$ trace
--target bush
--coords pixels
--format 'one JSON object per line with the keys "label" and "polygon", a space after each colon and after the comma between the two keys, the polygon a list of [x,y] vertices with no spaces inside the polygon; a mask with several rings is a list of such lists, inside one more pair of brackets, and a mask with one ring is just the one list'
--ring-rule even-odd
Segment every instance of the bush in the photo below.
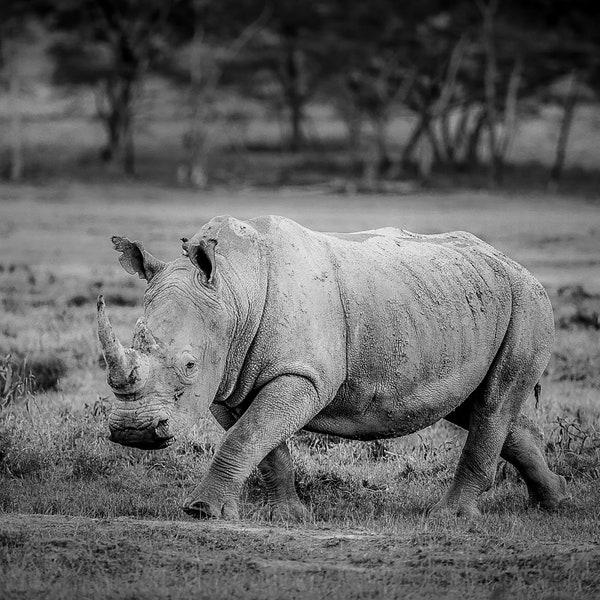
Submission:
{"label": "bush", "polygon": [[133,307],[140,306],[140,299],[138,294],[135,289],[133,293],[125,294],[120,292],[108,293],[105,294],[105,299],[106,303],[110,306],[114,306]]}
{"label": "bush", "polygon": [[[107,304],[112,306],[127,307],[133,307],[140,306],[140,302],[139,293],[134,289],[131,293],[115,292],[106,292],[104,295]],[[94,290],[88,294],[76,294],[68,299],[67,304],[68,307],[78,307],[95,304],[97,296],[97,290]]]}
{"label": "bush", "polygon": [[24,364],[33,377],[34,385],[34,390],[39,391],[54,390],[58,388],[60,379],[66,375],[68,370],[65,361],[58,356],[45,354],[35,354],[28,358],[24,359]]}
{"label": "bush", "polygon": [[550,435],[546,450],[552,459],[552,468],[568,480],[583,478],[590,480],[596,480],[600,475],[600,433],[593,424],[587,424],[580,422],[579,418],[557,416],[554,422],[555,426]]}
{"label": "bush", "polygon": [[32,394],[34,387],[34,378],[29,372],[25,363],[20,363],[14,360],[10,354],[6,354],[0,361],[0,409],[24,399],[27,400]]}
{"label": "bush", "polygon": [[558,290],[558,295],[561,305],[556,315],[556,324],[559,329],[570,329],[574,327],[589,328],[596,330],[600,330],[600,296],[589,293],[580,285],[573,286],[564,286]]}
{"label": "bush", "polygon": [[70,298],[67,302],[67,307],[79,307],[89,303],[91,303],[92,299],[86,295],[80,294],[76,294]]}

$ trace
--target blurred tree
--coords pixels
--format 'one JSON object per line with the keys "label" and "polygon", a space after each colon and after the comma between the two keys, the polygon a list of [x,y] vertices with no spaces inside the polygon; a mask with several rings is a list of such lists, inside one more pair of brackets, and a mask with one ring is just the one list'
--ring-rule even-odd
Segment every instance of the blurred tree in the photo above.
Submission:
{"label": "blurred tree", "polygon": [[32,20],[45,16],[49,10],[46,2],[41,0],[3,0],[0,4],[0,67],[2,71],[2,83],[8,90],[8,105],[10,118],[9,155],[7,174],[12,181],[18,181],[23,177],[24,167],[24,160],[22,126],[22,120],[20,104],[21,88],[21,76],[19,60],[21,51],[30,38],[31,34],[30,27]]}
{"label": "blurred tree", "polygon": [[327,29],[331,0],[314,0],[307,2],[298,2],[294,0],[223,0],[217,5],[211,6],[206,17],[204,28],[207,34],[231,45],[255,22],[261,23],[244,47],[244,51],[232,54],[223,66],[224,74],[222,81],[267,104],[269,108],[283,114],[288,128],[288,146],[293,151],[300,149],[305,143],[304,123],[306,116],[306,106],[323,83],[332,74],[332,63],[330,59],[330,40]]}
{"label": "blurred tree", "polygon": [[541,99],[557,103],[562,107],[563,111],[557,142],[554,160],[550,172],[548,184],[549,188],[556,188],[562,176],[567,155],[568,142],[577,104],[583,102],[593,102],[597,99],[590,87],[581,81],[581,73],[575,68],[567,75],[558,79],[549,86],[546,96]]}
{"label": "blurred tree", "polygon": [[536,62],[537,73],[529,73],[526,79],[529,86],[535,86],[541,100],[555,102],[562,106],[563,116],[560,122],[554,161],[549,173],[549,185],[554,188],[561,178],[567,155],[569,135],[577,104],[583,101],[596,102],[600,91],[600,31],[597,25],[600,20],[600,3],[583,0],[524,0],[520,3],[514,0],[510,5],[513,13],[527,29],[530,37],[538,40],[539,51]]}
{"label": "blurred tree", "polygon": [[363,186],[370,188],[376,186],[379,177],[391,164],[388,140],[388,126],[398,106],[405,103],[417,80],[418,67],[411,59],[413,36],[412,30],[421,15],[412,3],[401,7],[389,0],[377,0],[372,4],[335,2],[336,10],[331,12],[331,22],[328,27],[336,39],[331,45],[330,60],[338,74],[333,83],[333,93],[338,97],[338,106],[342,115],[347,115],[350,143],[363,166]]}
{"label": "blurred tree", "polygon": [[[418,67],[417,79],[405,104],[418,116],[403,149],[400,164],[406,166],[416,162],[420,172],[425,175],[426,171],[421,163],[425,157],[428,163],[451,163],[460,161],[460,144],[464,145],[469,127],[477,132],[478,110],[469,97],[467,89],[467,75],[474,68],[473,55],[473,30],[470,13],[461,9],[460,3],[450,8],[444,3],[430,5],[430,12],[424,14],[420,22],[416,24],[413,45],[413,60]],[[458,112],[463,109],[462,117],[458,118]]]}
{"label": "blurred tree", "polygon": [[178,179],[197,187],[206,187],[210,182],[211,175],[209,165],[211,153],[226,127],[224,112],[217,108],[219,92],[223,85],[224,72],[228,65],[237,60],[243,51],[261,31],[269,15],[264,11],[255,21],[247,24],[240,21],[233,30],[231,20],[227,20],[228,30],[224,31],[220,23],[214,23],[213,4],[206,0],[193,0],[193,35],[184,55],[187,59],[182,69],[171,63],[169,73],[170,77],[175,74],[188,83],[189,128],[184,137],[187,162],[179,170]]}
{"label": "blurred tree", "polygon": [[120,162],[126,174],[132,175],[135,171],[134,136],[133,126],[136,94],[144,77],[151,69],[156,68],[173,47],[181,43],[192,33],[186,18],[189,14],[189,3],[183,0],[56,0],[54,26],[65,35],[54,45],[53,53],[56,60],[55,81],[60,84],[92,85],[97,90],[97,115],[106,130],[106,144],[101,153],[101,158],[108,163]]}
{"label": "blurred tree", "polygon": [[486,159],[491,185],[497,185],[502,179],[503,166],[517,125],[520,99],[537,95],[559,77],[567,73],[582,55],[578,47],[582,44],[553,22],[554,3],[544,0],[477,0],[437,6],[418,29],[422,45],[417,48],[415,61],[419,66],[419,76],[406,103],[419,116],[404,148],[402,163],[412,163],[416,151],[426,138],[431,148],[434,161],[462,168],[471,168]]}
{"label": "blurred tree", "polygon": [[289,124],[289,146],[292,151],[300,149],[305,143],[305,135],[303,126],[306,116],[306,105],[314,96],[319,87],[332,71],[326,27],[327,28],[330,6],[328,1],[299,2],[295,0],[259,0],[257,9],[262,6],[269,16],[265,27],[252,44],[252,50],[261,57],[260,69],[267,80],[271,80],[275,84],[272,89],[278,90],[276,101],[283,107]]}
{"label": "blurred tree", "polygon": [[[290,149],[304,145],[308,103],[317,98],[336,104],[348,123],[350,146],[362,161],[365,180],[374,181],[381,175],[415,163],[425,177],[432,166],[443,164],[460,169],[487,163],[492,184],[500,183],[523,98],[543,98],[552,83],[575,71],[578,83],[600,91],[600,4],[577,0],[421,0],[417,3],[400,3],[393,0],[309,0],[301,3],[296,0],[45,0],[60,36],[52,51],[56,59],[55,81],[64,84],[91,85],[97,93],[97,114],[107,134],[101,157],[133,174],[135,166],[133,126],[136,108],[136,96],[147,73],[159,71],[188,85],[190,127],[185,139],[188,161],[186,177],[197,184],[208,181],[206,160],[225,111],[219,112],[219,99],[233,87],[238,94],[260,100],[269,112],[284,115]],[[18,73],[9,57],[16,53],[14,42],[28,18],[40,15],[41,0],[4,0],[0,4],[0,34],[6,79],[12,100],[11,176],[18,178],[22,171]],[[580,93],[567,94],[561,100],[564,110],[552,177],[557,180],[565,162],[569,129]],[[404,140],[390,136],[390,123],[401,111],[413,113],[412,126]],[[187,45],[184,62],[175,60],[176,50]]]}

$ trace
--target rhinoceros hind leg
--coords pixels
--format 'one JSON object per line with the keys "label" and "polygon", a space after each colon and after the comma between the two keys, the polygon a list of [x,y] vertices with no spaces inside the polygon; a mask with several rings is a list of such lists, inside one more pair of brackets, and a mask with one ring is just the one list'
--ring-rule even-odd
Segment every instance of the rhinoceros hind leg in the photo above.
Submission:
{"label": "rhinoceros hind leg", "polygon": [[[501,457],[513,465],[519,472],[528,487],[529,506],[546,510],[554,510],[563,504],[569,497],[566,488],[566,481],[563,477],[552,472],[547,465],[542,449],[542,437],[541,433],[531,420],[524,415],[519,415],[511,425],[501,452]],[[447,420],[465,429],[469,427],[469,411],[472,407],[472,397],[456,411],[447,417]]]}
{"label": "rhinoceros hind leg", "polygon": [[286,503],[280,503],[274,506],[271,506],[271,519],[273,522],[292,523],[306,523],[312,519],[312,514],[300,501],[294,502],[290,501]]}
{"label": "rhinoceros hind leg", "polygon": [[549,358],[552,341],[551,328],[542,321],[538,323],[527,322],[523,313],[513,313],[513,318],[500,348],[483,382],[459,408],[445,418],[467,428],[469,432],[451,486],[434,510],[450,510],[460,515],[471,516],[477,514],[477,500],[480,494],[491,488],[501,452],[508,451],[508,461],[514,462],[527,482],[529,489],[546,504],[552,504],[558,496],[559,480],[550,472],[540,451],[519,421],[523,406],[540,378]]}
{"label": "rhinoceros hind leg", "polygon": [[476,502],[456,502],[455,499],[450,496],[450,492],[447,492],[441,500],[432,506],[430,508],[427,512],[428,516],[433,517],[451,518],[456,516],[468,519],[478,519],[483,515],[477,506]]}
{"label": "rhinoceros hind leg", "polygon": [[568,497],[566,489],[566,481],[563,477],[552,472],[547,465],[541,446],[541,435],[533,423],[525,416],[521,414],[512,425],[502,450],[501,456],[516,467],[526,483],[528,490],[530,506],[537,507],[547,510],[556,510]]}
{"label": "rhinoceros hind leg", "polygon": [[271,517],[272,521],[296,522],[304,522],[310,519],[310,512],[301,502],[296,491],[293,464],[286,441],[282,442],[265,457],[258,466],[260,472],[267,488]]}

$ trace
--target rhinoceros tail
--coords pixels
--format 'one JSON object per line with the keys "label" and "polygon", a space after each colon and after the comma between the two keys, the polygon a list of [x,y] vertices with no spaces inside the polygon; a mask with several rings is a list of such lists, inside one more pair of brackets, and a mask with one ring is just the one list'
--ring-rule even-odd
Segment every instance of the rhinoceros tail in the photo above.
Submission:
{"label": "rhinoceros tail", "polygon": [[539,405],[539,401],[541,394],[542,387],[539,381],[534,387],[535,406],[536,410],[538,409]]}

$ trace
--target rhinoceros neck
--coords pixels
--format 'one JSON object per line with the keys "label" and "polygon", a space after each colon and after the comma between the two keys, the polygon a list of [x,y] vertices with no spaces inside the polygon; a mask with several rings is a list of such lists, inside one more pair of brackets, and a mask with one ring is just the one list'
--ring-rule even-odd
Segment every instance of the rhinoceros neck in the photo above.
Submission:
{"label": "rhinoceros neck", "polygon": [[223,375],[215,398],[215,402],[223,402],[230,398],[236,389],[242,373],[245,367],[246,359],[253,344],[260,324],[266,301],[267,284],[267,274],[259,245],[253,244],[249,247],[230,232],[222,228],[218,236],[217,252],[221,255],[218,263],[219,271],[219,280],[224,303],[228,306],[233,318]]}

